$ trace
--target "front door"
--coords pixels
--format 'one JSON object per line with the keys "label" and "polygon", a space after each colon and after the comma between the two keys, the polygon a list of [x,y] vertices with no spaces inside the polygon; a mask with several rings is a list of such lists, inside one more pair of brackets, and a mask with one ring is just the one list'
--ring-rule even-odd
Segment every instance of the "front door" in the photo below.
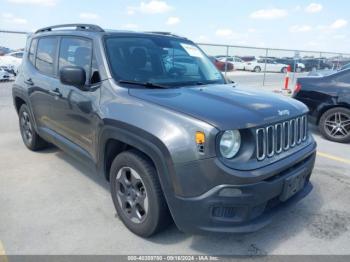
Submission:
{"label": "front door", "polygon": [[[52,113],[58,133],[88,153],[92,156],[95,142],[96,132],[99,121],[96,111],[97,110],[96,106],[99,100],[99,88],[83,90],[73,86],[70,86],[59,83],[58,87],[60,95],[52,109]],[[78,66],[83,68],[86,73],[86,87],[90,85],[92,57],[92,42],[90,39],[75,37],[62,37],[60,43],[58,59],[58,68],[59,70],[66,66]]]}

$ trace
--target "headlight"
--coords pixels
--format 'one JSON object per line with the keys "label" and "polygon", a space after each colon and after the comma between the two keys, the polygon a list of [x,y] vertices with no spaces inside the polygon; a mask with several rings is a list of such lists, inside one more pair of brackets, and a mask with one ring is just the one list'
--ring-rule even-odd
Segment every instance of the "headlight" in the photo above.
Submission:
{"label": "headlight", "polygon": [[240,148],[241,142],[241,136],[239,131],[237,130],[227,130],[229,131],[225,131],[220,140],[220,152],[223,157],[228,158],[226,159],[232,158],[237,154]]}

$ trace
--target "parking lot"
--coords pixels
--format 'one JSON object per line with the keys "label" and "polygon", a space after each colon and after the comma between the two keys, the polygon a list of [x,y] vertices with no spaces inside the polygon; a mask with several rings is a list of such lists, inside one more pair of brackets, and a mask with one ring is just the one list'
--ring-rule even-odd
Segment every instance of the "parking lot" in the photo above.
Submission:
{"label": "parking lot", "polygon": [[[264,88],[264,90],[275,91],[279,90],[284,88],[286,74],[280,73],[266,73],[264,77],[264,72],[257,73],[248,71],[243,71],[235,70],[237,71],[227,72],[226,74],[226,78],[232,80],[239,85],[249,87],[257,88],[259,89]],[[290,77],[289,88],[293,90],[295,81],[297,77],[304,76],[308,74],[307,72],[303,73],[290,73]]]}
{"label": "parking lot", "polygon": [[[143,239],[130,233],[116,216],[109,191],[109,185],[102,177],[98,177],[90,170],[82,164],[56,148],[52,148],[45,151],[34,153],[26,149],[18,132],[17,116],[12,104],[11,91],[12,82],[0,83],[0,208],[0,254],[4,252],[9,255],[20,254],[172,254],[255,255],[278,254],[288,255],[293,254],[348,254],[350,249],[350,149],[349,144],[339,144],[327,141],[320,137],[317,130],[313,128],[313,132],[318,144],[318,155],[315,168],[311,179],[313,188],[310,195],[295,205],[288,205],[277,213],[271,224],[259,232],[242,235],[215,234],[202,236],[185,234],[177,230],[174,226],[150,239]],[[283,85],[283,74],[268,74],[276,83],[267,86],[266,93]],[[244,72],[231,77],[241,85],[254,86],[255,80],[246,83]],[[263,74],[256,74],[256,78],[261,78]]]}

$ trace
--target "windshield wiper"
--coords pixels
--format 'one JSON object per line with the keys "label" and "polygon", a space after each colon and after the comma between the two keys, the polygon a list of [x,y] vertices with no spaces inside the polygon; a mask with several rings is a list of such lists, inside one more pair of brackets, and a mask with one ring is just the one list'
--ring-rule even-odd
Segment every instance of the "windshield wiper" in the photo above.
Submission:
{"label": "windshield wiper", "polygon": [[168,89],[169,87],[157,84],[150,82],[141,82],[129,80],[119,80],[118,83],[125,84],[131,84],[143,86],[149,88],[157,88]]}

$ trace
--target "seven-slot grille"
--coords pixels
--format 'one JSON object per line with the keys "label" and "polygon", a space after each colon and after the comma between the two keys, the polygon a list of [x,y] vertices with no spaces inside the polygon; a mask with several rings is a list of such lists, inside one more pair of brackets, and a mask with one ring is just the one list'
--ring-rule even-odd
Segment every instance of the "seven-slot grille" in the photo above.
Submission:
{"label": "seven-slot grille", "polygon": [[256,131],[256,156],[259,161],[263,160],[267,157],[271,157],[282,152],[299,145],[307,139],[308,127],[307,116],[305,115],[286,121],[282,122],[262,128],[258,128]]}

